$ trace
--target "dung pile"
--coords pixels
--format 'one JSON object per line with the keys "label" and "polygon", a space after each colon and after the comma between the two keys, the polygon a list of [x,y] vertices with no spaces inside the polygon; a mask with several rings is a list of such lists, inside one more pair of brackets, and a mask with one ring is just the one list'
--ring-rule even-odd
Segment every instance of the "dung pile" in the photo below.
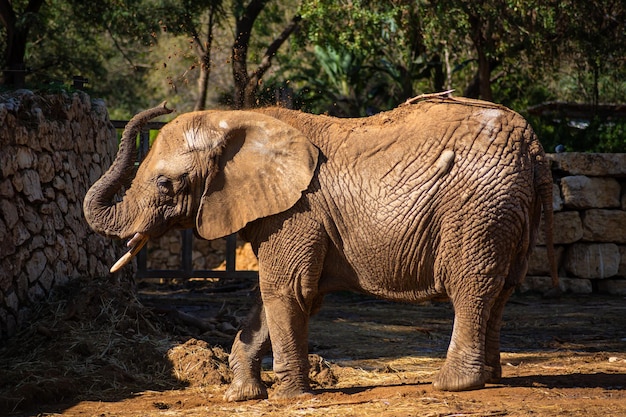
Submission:
{"label": "dung pile", "polygon": [[232,380],[232,374],[228,366],[228,355],[221,347],[212,347],[205,341],[194,339],[190,339],[183,344],[174,347],[167,352],[167,356],[173,365],[173,370],[175,375],[179,380],[187,382],[190,386],[226,384]]}

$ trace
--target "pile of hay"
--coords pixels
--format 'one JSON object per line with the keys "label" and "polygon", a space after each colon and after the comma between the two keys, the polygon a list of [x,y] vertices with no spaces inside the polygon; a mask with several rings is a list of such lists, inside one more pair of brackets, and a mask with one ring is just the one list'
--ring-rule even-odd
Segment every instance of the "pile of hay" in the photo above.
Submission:
{"label": "pile of hay", "polygon": [[[130,283],[111,282],[105,279],[80,279],[56,290],[49,300],[38,305],[33,313],[29,326],[0,346],[0,414],[18,410],[31,409],[38,404],[67,404],[85,399],[110,400],[125,398],[130,394],[147,390],[162,390],[182,387],[190,383],[189,378],[179,379],[181,365],[176,363],[177,355],[167,353],[174,347],[189,339],[193,330],[183,324],[143,306],[136,298],[134,289]],[[227,383],[230,379],[226,353],[219,347],[207,349],[202,358],[197,359],[200,367],[207,366],[202,372],[206,383]]]}

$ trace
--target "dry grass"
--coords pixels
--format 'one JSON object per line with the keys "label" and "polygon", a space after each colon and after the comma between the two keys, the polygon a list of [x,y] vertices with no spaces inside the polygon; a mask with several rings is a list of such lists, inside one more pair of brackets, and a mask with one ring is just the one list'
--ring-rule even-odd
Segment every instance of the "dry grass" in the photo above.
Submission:
{"label": "dry grass", "polygon": [[0,411],[12,411],[39,402],[60,402],[91,398],[114,398],[134,390],[155,389],[161,390],[182,387],[181,382],[171,376],[171,362],[165,359],[166,352],[178,342],[174,339],[183,333],[144,307],[137,299],[130,285],[100,280],[78,280],[65,287],[58,289],[49,300],[38,305],[31,318],[31,325],[23,329],[0,348],[1,365],[3,370],[0,376]]}

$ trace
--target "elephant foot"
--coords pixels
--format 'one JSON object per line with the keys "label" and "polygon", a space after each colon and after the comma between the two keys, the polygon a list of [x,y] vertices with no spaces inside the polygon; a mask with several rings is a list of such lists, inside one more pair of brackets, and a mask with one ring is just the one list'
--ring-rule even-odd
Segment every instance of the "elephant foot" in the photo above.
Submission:
{"label": "elephant foot", "polygon": [[485,385],[485,377],[482,372],[465,374],[453,370],[444,364],[444,366],[440,372],[435,376],[433,383],[433,388],[442,391],[465,391],[479,389],[483,388]]}
{"label": "elephant foot", "polygon": [[224,400],[232,402],[243,401],[257,399],[264,399],[268,398],[268,393],[266,388],[262,381],[250,378],[244,381],[241,379],[236,379],[232,382],[224,395]]}
{"label": "elephant foot", "polygon": [[284,399],[291,399],[299,397],[308,396],[314,395],[308,383],[290,383],[285,381],[281,381],[272,392],[271,399],[275,400]]}
{"label": "elephant foot", "polygon": [[500,364],[498,362],[497,366],[485,366],[484,375],[484,379],[486,383],[498,383],[500,380],[502,376],[502,369]]}

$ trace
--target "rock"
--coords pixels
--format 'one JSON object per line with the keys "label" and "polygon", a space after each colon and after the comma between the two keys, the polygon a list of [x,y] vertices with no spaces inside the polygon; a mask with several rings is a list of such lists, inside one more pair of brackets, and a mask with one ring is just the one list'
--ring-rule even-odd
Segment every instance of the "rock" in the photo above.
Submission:
{"label": "rock", "polygon": [[12,228],[13,234],[13,240],[16,246],[20,246],[26,242],[30,239],[31,235],[25,225],[20,221]]}
{"label": "rock", "polygon": [[33,167],[34,159],[34,155],[31,149],[27,147],[22,146],[17,149],[16,160],[18,169],[24,169]]}
{"label": "rock", "polygon": [[26,227],[33,235],[37,235],[42,229],[43,223],[41,218],[33,206],[27,205],[24,209],[23,221],[25,222]]}
{"label": "rock", "polygon": [[[550,277],[546,276],[527,276],[517,289],[521,293],[525,293],[530,292],[544,294],[552,288],[552,282]],[[561,291],[576,294],[591,294],[593,291],[593,287],[591,281],[587,279],[572,278],[560,277],[559,280]]]}
{"label": "rock", "polygon": [[[529,265],[527,274],[532,276],[549,275],[550,273],[550,268],[547,256],[547,250],[545,246],[536,246],[533,250],[530,257],[529,261]],[[564,251],[563,247],[556,247],[555,249],[557,261],[558,266],[561,262],[562,256]]]}
{"label": "rock", "polygon": [[568,211],[566,212],[559,212],[554,214],[554,231],[553,235],[555,244],[569,244],[580,240],[583,236],[583,231],[582,222],[579,213],[575,211]]}
{"label": "rock", "polygon": [[19,218],[18,213],[16,206],[7,200],[0,200],[0,212],[8,228],[11,229],[15,226]]}
{"label": "rock", "polygon": [[626,296],[626,279],[616,280],[618,279],[609,279],[605,280],[598,281],[598,285],[600,292],[607,293],[612,295],[621,296]]}
{"label": "rock", "polygon": [[39,277],[46,267],[47,261],[46,257],[43,252],[37,251],[32,254],[31,258],[27,261],[26,266],[26,272],[31,283],[37,281]]}
{"label": "rock", "polygon": [[41,182],[46,183],[51,181],[55,178],[55,174],[54,165],[52,158],[48,153],[40,155],[38,165],[37,167]]}
{"label": "rock", "polygon": [[68,202],[66,198],[63,194],[60,194],[56,200],[58,206],[60,210],[63,214],[67,214],[68,212],[69,207],[68,206]]}
{"label": "rock", "polygon": [[25,170],[22,178],[23,186],[23,192],[29,202],[40,202],[44,201],[44,197],[42,192],[40,180],[39,176],[37,172],[33,170]]}
{"label": "rock", "polygon": [[620,207],[620,198],[621,188],[618,182],[613,178],[593,178],[579,175],[565,177],[561,179],[561,188],[563,196],[563,201],[566,208],[578,209],[601,208],[615,208]]}
{"label": "rock", "polygon": [[617,274],[622,277],[626,278],[626,246],[620,246],[619,249],[619,267],[617,271]]}
{"label": "rock", "polygon": [[568,247],[566,252],[564,265],[567,272],[577,277],[593,279],[598,278],[607,278],[617,275],[620,261],[620,253],[617,245],[610,243],[595,244],[581,243],[576,243]]}
{"label": "rock", "polygon": [[[0,219],[0,260],[6,259],[11,255],[13,255],[16,251],[16,245],[12,238],[12,234],[6,227],[4,223]],[[5,269],[3,264],[0,264],[0,277],[2,277],[9,272]]]}
{"label": "rock", "polygon": [[15,291],[10,291],[5,297],[5,303],[11,312],[17,312],[19,308],[19,300]]}
{"label": "rock", "polygon": [[[554,217],[553,239],[555,244],[569,244],[579,241],[583,236],[583,225],[578,211],[563,211],[554,213],[553,219]],[[543,218],[537,238],[536,245],[545,245]]]}
{"label": "rock", "polygon": [[30,244],[28,248],[30,252],[32,252],[37,249],[41,249],[45,247],[45,242],[44,238],[40,235],[35,235],[31,240]]}
{"label": "rock", "polygon": [[533,276],[526,276],[524,280],[516,287],[516,291],[521,294],[530,293],[544,293],[552,288],[551,283],[550,277],[540,276],[541,277]]}
{"label": "rock", "polygon": [[43,288],[37,283],[34,284],[36,285],[31,286],[28,291],[28,298],[31,302],[35,302],[36,301],[44,298],[46,293],[45,292]]}
{"label": "rock", "polygon": [[558,212],[556,211],[561,211],[563,208],[563,200],[560,192],[560,188],[557,184],[553,184],[553,211]]}
{"label": "rock", "polygon": [[43,287],[46,293],[48,293],[52,287],[54,280],[55,273],[61,273],[59,272],[53,271],[51,264],[47,264],[38,280],[39,285]]}
{"label": "rock", "polygon": [[561,278],[560,281],[562,284],[560,285],[563,291],[576,294],[591,294],[593,291],[593,287],[591,281],[588,279],[566,278]]}
{"label": "rock", "polygon": [[618,210],[592,209],[585,211],[583,217],[583,239],[587,241],[598,242],[626,243],[626,211]]}
{"label": "rock", "polygon": [[66,186],[64,179],[60,177],[56,176],[55,176],[52,183],[53,186],[56,190],[61,191],[65,190]]}
{"label": "rock", "polygon": [[574,175],[605,176],[626,176],[626,154],[622,153],[603,154],[593,153],[582,153],[569,152],[557,154],[547,154],[549,160],[553,161],[553,167],[561,171]]}
{"label": "rock", "polygon": [[0,182],[0,198],[6,198],[10,199],[14,197],[15,193],[13,187],[13,186],[10,180],[6,179],[6,180]]}

